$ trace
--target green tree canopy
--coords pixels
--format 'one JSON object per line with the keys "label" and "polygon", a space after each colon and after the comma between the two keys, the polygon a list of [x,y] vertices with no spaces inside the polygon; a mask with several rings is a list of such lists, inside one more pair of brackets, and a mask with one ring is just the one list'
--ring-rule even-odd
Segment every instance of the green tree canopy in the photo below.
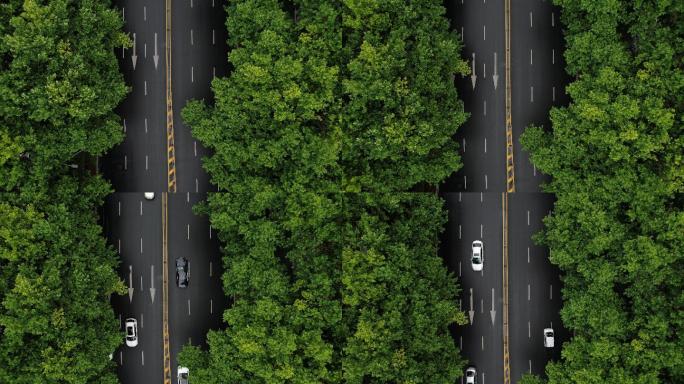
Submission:
{"label": "green tree canopy", "polygon": [[551,110],[552,129],[547,131],[537,127],[528,128],[521,140],[536,167],[552,176],[552,180],[544,189],[557,195],[553,215],[545,219],[546,229],[540,240],[550,247],[550,260],[563,271],[563,322],[575,336],[563,346],[562,359],[546,366],[550,383],[676,383],[684,381],[684,297],[681,293],[684,286],[684,146],[684,75],[682,58],[684,53],[684,3],[674,1],[604,1],[582,2],[558,0],[565,26],[567,71],[576,78],[567,88],[572,103]]}

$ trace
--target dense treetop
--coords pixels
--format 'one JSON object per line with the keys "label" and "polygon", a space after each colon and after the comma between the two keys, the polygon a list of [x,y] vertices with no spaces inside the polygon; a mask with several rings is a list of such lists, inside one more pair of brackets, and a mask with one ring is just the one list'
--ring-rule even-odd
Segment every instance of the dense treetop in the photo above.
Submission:
{"label": "dense treetop", "polygon": [[[122,139],[119,119],[112,111],[127,92],[113,50],[128,41],[121,32],[122,20],[107,2],[91,0],[9,0],[0,5],[0,307],[0,377],[10,383],[117,383],[113,362],[107,357],[123,340],[109,302],[110,295],[122,291],[123,287],[114,270],[118,262],[114,251],[105,244],[96,211],[111,187],[101,179],[82,172],[85,155],[100,155]],[[78,172],[68,167],[68,163],[79,163]]]}
{"label": "dense treetop", "polygon": [[224,314],[227,330],[209,332],[207,352],[193,346],[184,349],[179,360],[189,366],[196,383],[454,383],[464,365],[448,331],[448,325],[466,320],[456,307],[458,287],[436,254],[437,240],[445,219],[442,203],[432,194],[401,193],[419,185],[436,185],[461,164],[451,137],[466,116],[452,83],[452,75],[468,71],[459,56],[460,40],[449,31],[440,1],[399,2],[298,0],[285,5],[275,0],[230,0],[227,21],[232,71],[228,77],[214,79],[215,106],[192,101],[182,113],[198,138],[215,152],[203,163],[220,192],[212,194],[198,210],[208,214],[224,245],[224,290],[235,302]]}
{"label": "dense treetop", "polygon": [[684,198],[684,62],[684,3],[675,1],[602,1],[582,2],[558,0],[565,26],[567,47],[565,54],[568,73],[576,78],[566,89],[572,100],[569,106],[551,109],[552,129],[547,132],[537,127],[528,129],[521,140],[536,167],[554,177],[545,189],[557,195],[554,213],[545,222],[547,228],[541,239],[551,250],[550,260],[560,267],[564,275],[562,320],[575,336],[563,346],[562,360],[547,365],[550,383],[675,383],[684,381],[684,295]]}

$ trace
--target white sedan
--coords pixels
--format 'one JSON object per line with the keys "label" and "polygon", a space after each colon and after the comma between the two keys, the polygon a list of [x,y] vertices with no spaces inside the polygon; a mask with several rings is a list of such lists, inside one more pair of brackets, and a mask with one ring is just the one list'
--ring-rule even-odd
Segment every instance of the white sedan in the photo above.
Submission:
{"label": "white sedan", "polygon": [[127,318],[125,322],[126,338],[126,345],[129,347],[134,347],[138,345],[137,319],[132,318]]}
{"label": "white sedan", "polygon": [[471,366],[466,369],[465,376],[466,381],[464,382],[467,384],[476,384],[477,380],[477,373],[475,367]]}
{"label": "white sedan", "polygon": [[473,271],[482,271],[483,269],[484,258],[483,251],[483,243],[479,240],[475,240],[472,244],[471,264]]}
{"label": "white sedan", "polygon": [[545,328],[543,332],[544,334],[544,347],[549,348],[553,348],[554,346],[554,332],[552,328]]}

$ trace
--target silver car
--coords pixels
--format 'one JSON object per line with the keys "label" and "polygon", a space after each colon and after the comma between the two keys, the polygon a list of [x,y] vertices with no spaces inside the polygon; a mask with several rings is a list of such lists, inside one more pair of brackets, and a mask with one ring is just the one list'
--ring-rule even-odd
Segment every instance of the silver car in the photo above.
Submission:
{"label": "silver car", "polygon": [[189,370],[187,367],[178,366],[177,369],[177,384],[188,384]]}

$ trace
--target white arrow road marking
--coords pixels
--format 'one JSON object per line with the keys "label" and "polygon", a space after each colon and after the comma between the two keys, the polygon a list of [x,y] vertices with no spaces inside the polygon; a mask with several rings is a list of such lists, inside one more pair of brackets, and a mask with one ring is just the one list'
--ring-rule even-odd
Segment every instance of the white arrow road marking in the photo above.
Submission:
{"label": "white arrow road marking", "polygon": [[154,302],[156,290],[154,287],[154,265],[151,265],[150,272],[150,294],[152,302],[153,304]]}
{"label": "white arrow road marking", "polygon": [[493,287],[492,290],[492,303],[490,313],[492,322],[492,326],[494,326],[495,322],[496,311],[495,310],[495,291]]}
{"label": "white arrow road marking", "polygon": [[135,70],[137,61],[136,48],[137,42],[136,33],[133,33],[133,52],[131,57],[132,61],[133,70]]}
{"label": "white arrow road marking", "polygon": [[[477,78],[475,69],[476,61],[475,53],[473,51],[472,56],[472,70],[471,79],[473,91],[475,89],[476,81]],[[465,145],[464,147],[464,152],[465,150]]]}
{"label": "white arrow road marking", "polygon": [[497,89],[498,79],[499,77],[497,73],[497,52],[494,52],[494,72],[492,76],[492,78],[494,83],[494,87],[495,91]]}
{"label": "white arrow road marking", "polygon": [[133,272],[132,265],[129,265],[129,286],[128,290],[129,296],[129,302],[132,302],[132,299],[134,291],[132,279]]}
{"label": "white arrow road marking", "polygon": [[470,320],[470,324],[473,325],[474,316],[473,303],[473,290],[474,289],[470,288],[470,301],[469,299],[470,305],[469,316]]}
{"label": "white arrow road marking", "polygon": [[153,57],[155,69],[156,70],[158,66],[159,57],[157,47],[157,33],[154,33],[154,53]]}

